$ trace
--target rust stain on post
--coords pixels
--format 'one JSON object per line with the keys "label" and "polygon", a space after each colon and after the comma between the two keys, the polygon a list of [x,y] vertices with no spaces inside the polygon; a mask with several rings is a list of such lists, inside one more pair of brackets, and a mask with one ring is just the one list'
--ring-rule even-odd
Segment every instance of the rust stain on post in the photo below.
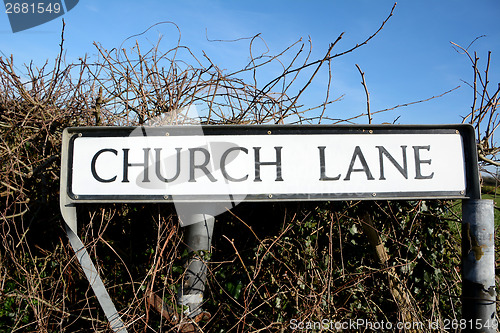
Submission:
{"label": "rust stain on post", "polygon": [[482,257],[484,253],[483,249],[485,245],[481,245],[478,240],[476,236],[472,235],[471,236],[470,228],[470,224],[466,222],[465,227],[466,231],[466,235],[465,235],[469,241],[470,247],[468,252],[472,251],[476,260],[479,261]]}

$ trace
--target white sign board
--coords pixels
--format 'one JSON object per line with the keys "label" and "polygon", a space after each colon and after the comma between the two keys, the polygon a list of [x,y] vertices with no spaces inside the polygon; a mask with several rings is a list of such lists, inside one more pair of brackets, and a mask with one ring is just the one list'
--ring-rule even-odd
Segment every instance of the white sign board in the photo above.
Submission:
{"label": "white sign board", "polygon": [[458,125],[452,128],[379,126],[363,127],[303,126],[207,126],[196,132],[188,127],[136,128],[74,128],[64,133],[69,138],[68,171],[68,196],[75,201],[184,201],[336,200],[402,198],[465,198],[468,191],[468,167],[465,162],[466,156],[473,154],[463,133],[469,131],[468,127]]}

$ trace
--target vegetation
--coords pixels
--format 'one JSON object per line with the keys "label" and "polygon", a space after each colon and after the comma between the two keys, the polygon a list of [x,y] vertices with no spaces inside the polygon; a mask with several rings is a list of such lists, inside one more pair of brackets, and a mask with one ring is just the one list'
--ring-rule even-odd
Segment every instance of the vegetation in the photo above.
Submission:
{"label": "vegetation", "polygon": [[[167,117],[170,123],[183,124],[194,120],[184,111],[197,104],[202,124],[216,125],[237,124],[327,123],[352,122],[365,117],[371,122],[376,113],[395,109],[372,111],[367,98],[367,112],[347,119],[336,119],[324,111],[334,100],[330,99],[330,82],[325,82],[325,102],[313,107],[301,105],[301,98],[319,71],[326,71],[331,80],[330,62],[365,45],[380,32],[393,11],[378,30],[351,49],[335,51],[342,34],[330,45],[322,59],[310,60],[306,43],[299,41],[276,55],[253,55],[245,68],[228,74],[206,55],[200,60],[185,46],[178,44],[164,52],[161,42],[144,51],[138,42],[132,48],[108,51],[97,43],[98,59],[83,58],[77,64],[65,64],[63,56],[63,37],[59,56],[51,69],[48,64],[38,69],[27,63],[23,73],[16,69],[12,59],[0,58],[0,196],[0,332],[109,332],[109,325],[68,243],[59,209],[59,174],[61,135],[64,128],[71,126],[94,126],[139,125]],[[263,203],[256,209],[254,204],[245,203],[217,217],[209,265],[205,310],[212,315],[195,324],[202,332],[283,332],[300,323],[355,321],[425,323],[424,327],[405,326],[401,331],[431,331],[429,324],[460,318],[461,300],[460,251],[461,229],[460,202],[432,200],[432,201]],[[152,299],[156,297],[182,317],[176,298],[184,270],[183,229],[179,227],[173,205],[116,204],[81,206],[79,233],[130,332],[174,332],[188,329],[177,325]],[[498,89],[489,85],[488,71],[490,55],[482,71],[476,55],[456,45],[473,63],[472,109],[463,119],[476,127],[481,168],[493,164],[498,150],[493,137],[497,126]],[[278,63],[283,71],[264,84],[257,80],[260,72]],[[262,37],[249,38],[250,50],[254,41]],[[360,68],[368,98],[368,88]]]}

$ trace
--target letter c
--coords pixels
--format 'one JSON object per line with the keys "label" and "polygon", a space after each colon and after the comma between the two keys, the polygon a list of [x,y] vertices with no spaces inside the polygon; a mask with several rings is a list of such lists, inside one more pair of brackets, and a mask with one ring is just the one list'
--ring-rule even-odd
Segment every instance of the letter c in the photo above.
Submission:
{"label": "letter c", "polygon": [[98,181],[103,183],[107,183],[115,181],[117,177],[116,175],[113,177],[109,179],[104,179],[99,176],[96,171],[96,163],[97,159],[102,153],[107,152],[111,152],[115,154],[116,155],[118,155],[118,152],[114,149],[107,148],[99,150],[94,156],[93,156],[91,164],[91,171],[94,178]]}
{"label": "letter c", "polygon": [[248,149],[247,149],[243,147],[232,147],[225,151],[221,157],[220,164],[220,168],[223,175],[225,179],[226,179],[233,182],[240,182],[244,181],[248,179],[248,174],[243,177],[239,178],[234,178],[230,176],[227,172],[226,167],[226,160],[229,154],[233,151],[239,150],[244,152],[244,153],[248,154]]}

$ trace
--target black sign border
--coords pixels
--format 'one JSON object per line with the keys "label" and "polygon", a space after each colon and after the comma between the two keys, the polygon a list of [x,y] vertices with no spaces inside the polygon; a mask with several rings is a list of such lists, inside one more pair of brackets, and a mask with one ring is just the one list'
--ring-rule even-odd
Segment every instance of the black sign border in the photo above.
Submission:
{"label": "black sign border", "polygon": [[72,167],[74,142],[77,137],[124,137],[143,136],[147,131],[147,136],[192,136],[201,135],[205,136],[218,135],[302,135],[325,134],[342,134],[346,135],[361,134],[369,135],[380,134],[443,134],[460,133],[463,142],[466,173],[466,193],[445,191],[441,192],[378,192],[344,193],[340,194],[328,193],[309,194],[311,193],[280,194],[268,193],[256,195],[246,195],[243,201],[250,202],[273,201],[336,201],[359,200],[408,200],[431,199],[480,199],[480,191],[478,163],[475,134],[473,126],[466,124],[456,124],[454,125],[223,125],[143,127],[73,127],[65,129],[64,135],[69,136],[68,153],[66,163],[68,178],[66,192],[71,201],[82,203],[111,202],[115,203],[138,202],[170,203],[174,202],[228,202],[227,195],[220,196],[214,195],[209,196],[191,195],[155,195],[76,195],[71,191],[72,185]]}

